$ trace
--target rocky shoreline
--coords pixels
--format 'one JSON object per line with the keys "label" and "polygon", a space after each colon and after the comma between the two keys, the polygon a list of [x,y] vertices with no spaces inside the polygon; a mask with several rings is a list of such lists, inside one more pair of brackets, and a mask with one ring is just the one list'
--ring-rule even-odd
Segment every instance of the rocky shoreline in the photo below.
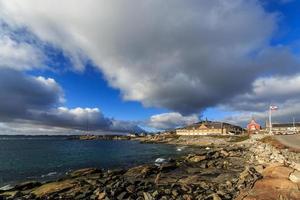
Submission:
{"label": "rocky shoreline", "polygon": [[68,139],[73,140],[130,140],[131,138],[130,136],[122,135],[75,135],[77,136],[73,135],[75,136],[69,136]]}
{"label": "rocky shoreline", "polygon": [[221,147],[210,149],[202,148],[200,152],[196,154],[191,154],[175,160],[171,159],[167,161],[150,165],[144,165],[124,170],[103,171],[96,169],[83,169],[72,173],[63,179],[56,181],[47,183],[29,182],[18,185],[8,191],[2,191],[0,195],[2,199],[107,199],[144,199],[148,200],[155,199],[212,199],[216,200],[223,199],[233,199],[244,189],[251,188],[257,179],[261,178],[260,174],[256,172],[254,168],[248,166],[246,162],[248,155],[247,147],[233,145],[233,146]]}
{"label": "rocky shoreline", "polygon": [[[43,183],[35,182],[28,182],[17,185],[15,187],[5,191],[0,191],[0,199],[78,199],[117,200],[127,199],[152,200],[156,199],[175,200],[212,199],[212,200],[233,199],[243,200],[258,199],[300,199],[300,176],[299,153],[287,152],[284,150],[273,149],[273,147],[253,139],[239,140],[231,138],[211,138],[205,137],[198,147],[199,151],[193,154],[189,154],[176,159],[161,160],[156,163],[138,166],[129,169],[117,170],[82,169],[71,173],[60,180]],[[159,136],[162,138],[155,138],[161,143],[171,143],[195,145],[195,141],[189,141],[186,139],[167,136]],[[154,138],[144,138],[142,142],[154,142]],[[212,145],[209,143],[214,139],[220,140]],[[210,147],[203,147],[204,143]]]}

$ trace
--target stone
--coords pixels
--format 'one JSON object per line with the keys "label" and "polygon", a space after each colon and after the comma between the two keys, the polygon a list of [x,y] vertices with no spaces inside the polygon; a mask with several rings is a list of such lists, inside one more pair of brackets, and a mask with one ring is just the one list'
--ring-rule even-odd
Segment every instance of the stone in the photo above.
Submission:
{"label": "stone", "polygon": [[98,199],[98,200],[102,200],[106,197],[106,193],[104,192],[100,193],[99,192]]}
{"label": "stone", "polygon": [[194,198],[190,195],[186,194],[184,196],[183,194],[183,199],[186,200],[192,200]]}
{"label": "stone", "polygon": [[256,165],[258,166],[254,166],[254,168],[258,173],[262,174],[264,170],[264,166],[262,165]]}
{"label": "stone", "polygon": [[271,166],[269,167],[268,167],[264,170],[262,174],[264,177],[275,178],[284,178],[288,179],[290,174],[293,170],[293,169],[287,167],[281,166]]}
{"label": "stone", "polygon": [[157,174],[155,179],[154,182],[156,185],[159,183],[160,175],[161,177],[161,172]]}
{"label": "stone", "polygon": [[70,176],[74,178],[75,177],[81,176],[85,176],[90,174],[99,173],[101,172],[101,170],[94,168],[85,168],[83,169],[77,170],[70,173]]}
{"label": "stone", "polygon": [[194,174],[201,173],[202,169],[200,168],[195,168],[189,167],[185,170],[190,174]]}
{"label": "stone", "polygon": [[30,182],[26,182],[16,185],[14,188],[14,189],[19,190],[26,190],[31,189],[37,187],[41,185],[41,183],[36,181],[28,181]]}
{"label": "stone", "polygon": [[220,152],[223,156],[228,157],[229,155],[229,153],[227,151],[223,150],[220,151]]}
{"label": "stone", "polygon": [[215,193],[213,194],[212,195],[213,200],[222,200],[219,196],[219,195]]}
{"label": "stone", "polygon": [[136,177],[140,177],[138,176],[145,177],[146,177],[153,172],[154,172],[154,168],[150,166],[146,165],[140,165],[142,166],[138,166],[130,169],[125,173],[125,176]]}
{"label": "stone", "polygon": [[123,192],[117,196],[117,199],[119,200],[123,200],[127,193],[125,192]]}
{"label": "stone", "polygon": [[158,196],[159,194],[159,193],[156,189],[152,194],[152,195],[154,198]]}
{"label": "stone", "polygon": [[193,175],[189,176],[185,177],[187,178],[183,178],[179,179],[179,181],[177,182],[184,184],[199,184],[203,181],[201,181],[201,177],[200,177],[197,175]]}
{"label": "stone", "polygon": [[69,189],[75,186],[75,184],[73,180],[63,180],[65,181],[61,181],[48,183],[36,188],[31,192],[38,197],[40,197],[51,194],[61,192],[59,191],[64,191]]}
{"label": "stone", "polygon": [[177,190],[172,190],[172,194],[175,198],[176,196],[177,198],[178,194]]}
{"label": "stone", "polygon": [[126,190],[130,193],[134,193],[136,189],[137,188],[133,185],[130,185],[126,187]]}
{"label": "stone", "polygon": [[173,170],[177,168],[177,166],[175,162],[171,162],[167,163],[163,163],[160,167],[160,170],[165,172],[171,170]]}
{"label": "stone", "polygon": [[294,161],[291,165],[291,167],[297,170],[298,171],[300,171],[300,163],[295,163]]}
{"label": "stone", "polygon": [[259,180],[255,183],[254,188],[254,189],[267,190],[271,189],[276,190],[298,190],[298,185],[292,182],[287,179],[275,178],[265,178],[260,180]]}
{"label": "stone", "polygon": [[170,189],[166,189],[164,190],[165,194],[171,194],[171,190]]}
{"label": "stone", "polygon": [[154,200],[154,199],[151,194],[147,192],[143,192],[144,200]]}
{"label": "stone", "polygon": [[295,171],[290,174],[289,178],[292,182],[296,183],[300,183],[300,171],[295,170]]}
{"label": "stone", "polygon": [[84,194],[81,194],[77,195],[74,199],[76,200],[83,199],[87,196]]}
{"label": "stone", "polygon": [[203,169],[207,168],[207,164],[204,162],[202,162],[199,167]]}
{"label": "stone", "polygon": [[189,159],[190,162],[199,162],[206,159],[206,156],[196,155],[190,158]]}

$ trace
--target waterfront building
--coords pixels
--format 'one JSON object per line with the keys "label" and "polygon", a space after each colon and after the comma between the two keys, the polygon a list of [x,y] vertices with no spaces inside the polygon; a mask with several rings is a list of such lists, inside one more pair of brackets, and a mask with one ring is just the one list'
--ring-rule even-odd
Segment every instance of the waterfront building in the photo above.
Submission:
{"label": "waterfront building", "polygon": [[[294,134],[299,133],[300,129],[300,123],[298,122],[294,123],[272,123],[272,133],[275,134],[281,135],[284,134]],[[269,126],[267,122],[266,124],[266,130],[270,129],[269,128]]]}
{"label": "waterfront building", "polygon": [[201,121],[203,122],[196,123],[183,128],[176,129],[176,134],[179,135],[233,135],[242,134],[244,131],[244,129],[238,126],[227,123],[221,122],[205,121]]}
{"label": "waterfront building", "polygon": [[260,124],[257,123],[253,117],[252,119],[248,125],[247,124],[247,129],[249,134],[255,134],[260,133],[258,132],[262,129],[261,128]]}

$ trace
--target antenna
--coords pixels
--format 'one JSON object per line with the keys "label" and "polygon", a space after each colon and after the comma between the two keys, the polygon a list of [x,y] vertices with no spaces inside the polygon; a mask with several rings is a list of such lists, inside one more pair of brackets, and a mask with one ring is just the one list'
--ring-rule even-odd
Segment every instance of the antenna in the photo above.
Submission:
{"label": "antenna", "polygon": [[86,129],[88,135],[89,129],[89,114],[87,114],[87,120]]}
{"label": "antenna", "polygon": [[296,131],[295,121],[295,117],[293,117],[293,131]]}

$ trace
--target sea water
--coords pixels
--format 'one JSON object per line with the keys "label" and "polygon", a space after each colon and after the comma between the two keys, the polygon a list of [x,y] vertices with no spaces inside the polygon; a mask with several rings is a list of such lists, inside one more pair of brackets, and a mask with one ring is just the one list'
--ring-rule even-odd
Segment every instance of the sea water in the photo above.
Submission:
{"label": "sea water", "polygon": [[93,167],[104,169],[125,168],[146,163],[154,163],[157,158],[161,158],[165,159],[178,156],[189,150],[181,151],[177,151],[177,147],[172,145],[158,144],[142,144],[137,141],[113,140],[71,140],[66,136],[0,136],[0,187],[10,184],[12,185],[18,182],[32,180],[37,180],[41,181],[55,179],[63,176],[70,171],[82,168]]}

